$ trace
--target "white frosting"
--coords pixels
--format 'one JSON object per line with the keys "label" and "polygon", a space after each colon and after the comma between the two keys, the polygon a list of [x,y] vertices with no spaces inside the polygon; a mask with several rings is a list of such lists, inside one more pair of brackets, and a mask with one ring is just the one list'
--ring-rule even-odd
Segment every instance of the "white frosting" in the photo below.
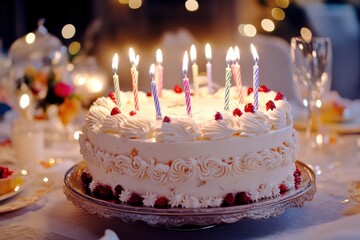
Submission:
{"label": "white frosting", "polygon": [[249,113],[245,112],[239,119],[239,126],[241,134],[241,135],[246,136],[250,136],[262,134],[267,133],[270,129],[271,127],[268,116],[263,113],[264,112],[257,111],[254,113]]}
{"label": "white frosting", "polygon": [[199,128],[198,127],[194,120],[190,118],[184,118],[182,119],[175,119],[168,123],[169,122],[163,122],[160,128],[156,130],[156,138],[157,142],[186,142],[193,141],[197,140],[200,136]]}

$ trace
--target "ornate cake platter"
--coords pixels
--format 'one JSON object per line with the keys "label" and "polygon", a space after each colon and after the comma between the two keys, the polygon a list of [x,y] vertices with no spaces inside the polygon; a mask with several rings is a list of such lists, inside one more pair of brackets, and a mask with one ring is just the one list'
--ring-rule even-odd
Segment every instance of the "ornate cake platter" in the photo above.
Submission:
{"label": "ornate cake platter", "polygon": [[63,190],[68,200],[72,202],[77,207],[82,208],[93,214],[97,214],[101,217],[110,218],[118,218],[126,222],[142,221],[151,226],[171,228],[202,227],[214,226],[223,223],[234,223],[244,218],[257,219],[267,219],[283,213],[289,208],[294,207],[302,207],[306,201],[312,201],[313,197],[316,192],[316,181],[314,172],[304,163],[297,161],[296,164],[302,175],[302,181],[298,188],[290,190],[278,197],[269,199],[264,199],[252,204],[230,207],[185,209],[185,208],[160,209],[148,207],[136,207],[125,204],[101,200],[85,194],[84,188],[81,181],[80,176],[85,166],[84,162],[75,165],[68,170],[64,178]]}

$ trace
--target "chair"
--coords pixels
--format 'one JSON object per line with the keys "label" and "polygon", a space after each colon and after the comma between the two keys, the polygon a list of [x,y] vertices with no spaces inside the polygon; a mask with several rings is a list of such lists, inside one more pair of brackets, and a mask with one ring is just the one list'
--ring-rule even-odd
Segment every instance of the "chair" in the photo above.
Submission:
{"label": "chair", "polygon": [[360,97],[360,73],[359,69],[360,61],[360,35],[359,31],[360,27],[354,7],[347,4],[330,4],[312,3],[304,6],[304,9],[315,35],[328,37],[332,40],[333,54],[332,89],[337,91],[343,97],[353,99]]}

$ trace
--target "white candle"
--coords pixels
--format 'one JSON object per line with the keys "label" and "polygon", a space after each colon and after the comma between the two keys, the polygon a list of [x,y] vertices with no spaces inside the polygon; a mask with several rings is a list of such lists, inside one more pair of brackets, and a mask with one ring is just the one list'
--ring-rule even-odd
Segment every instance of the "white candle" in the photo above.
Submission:
{"label": "white candle", "polygon": [[152,64],[149,71],[151,84],[151,88],[154,101],[156,112],[156,117],[161,119],[162,115],[159,101],[158,94],[157,85],[155,80],[154,78],[155,66],[156,65]]}
{"label": "white candle", "polygon": [[254,59],[253,74],[253,86],[254,102],[255,112],[258,108],[258,97],[259,79],[259,65],[258,67],[259,58],[258,54],[254,45],[252,43],[251,45],[251,51]]}
{"label": "white candle", "polygon": [[163,60],[163,57],[161,49],[157,49],[156,54],[156,59],[157,63],[156,70],[156,75],[154,76],[157,76],[156,82],[157,82],[158,93],[159,97],[162,97],[163,81],[163,68],[162,64]]}
{"label": "white candle", "polygon": [[228,52],[226,56],[226,60],[227,64],[225,75],[225,96],[224,109],[225,111],[229,111],[229,100],[230,96],[231,78],[231,69],[229,65],[230,65],[230,60],[232,53],[232,48],[229,48]]}
{"label": "white candle", "polygon": [[192,44],[190,50],[190,59],[192,62],[192,66],[193,84],[194,94],[196,95],[198,92],[199,85],[198,78],[198,65],[196,63],[197,54],[196,53],[196,48],[194,44]]}
{"label": "white candle", "polygon": [[190,88],[189,84],[189,80],[187,76],[188,66],[188,53],[189,52],[185,51],[183,61],[183,69],[182,69],[184,74],[183,83],[185,94],[185,98],[186,102],[187,112],[188,116],[192,117],[191,103]]}
{"label": "white candle", "polygon": [[113,73],[114,73],[113,77],[114,87],[116,99],[117,104],[119,108],[121,107],[120,90],[119,79],[117,73],[118,64],[119,58],[118,60],[118,55],[119,54],[115,53],[113,58],[112,65]]}
{"label": "white candle", "polygon": [[206,69],[208,84],[208,93],[211,94],[212,94],[212,66],[210,62],[212,57],[212,53],[210,44],[208,42],[205,46],[205,55],[207,60]]}

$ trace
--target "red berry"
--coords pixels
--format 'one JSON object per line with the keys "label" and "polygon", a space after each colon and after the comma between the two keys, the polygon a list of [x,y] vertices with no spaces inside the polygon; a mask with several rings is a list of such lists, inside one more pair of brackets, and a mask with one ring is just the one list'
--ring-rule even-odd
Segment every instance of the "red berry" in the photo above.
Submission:
{"label": "red berry", "polygon": [[129,114],[131,116],[132,116],[136,115],[136,111],[132,110]]}
{"label": "red berry", "polygon": [[163,120],[163,122],[170,123],[170,118],[167,116],[165,116]]}
{"label": "red berry", "polygon": [[96,186],[92,192],[92,194],[95,198],[107,200],[111,200],[113,197],[113,193],[112,188],[108,185],[104,185],[100,184]]}
{"label": "red berry", "polygon": [[221,120],[223,119],[223,118],[222,114],[220,112],[216,112],[215,117],[214,115],[215,120],[218,120],[216,121]]}
{"label": "red berry", "polygon": [[268,92],[271,90],[265,85],[261,85],[258,90],[260,92]]}
{"label": "red berry", "polygon": [[0,179],[5,178],[6,178],[12,175],[13,171],[12,171],[7,167],[0,167]]}
{"label": "red berry", "polygon": [[223,205],[226,206],[231,206],[235,204],[235,199],[236,201],[235,195],[232,193],[228,193],[224,198]]}
{"label": "red berry", "polygon": [[255,113],[255,108],[253,104],[251,103],[249,103],[245,105],[244,110],[245,112],[254,113]]}
{"label": "red berry", "polygon": [[269,100],[266,104],[266,111],[270,110],[268,109],[274,110],[272,109],[276,109],[276,107],[273,101]]}
{"label": "red berry", "polygon": [[89,186],[92,181],[92,175],[91,177],[90,173],[86,172],[82,172],[81,175],[81,180],[84,186],[87,187]]}
{"label": "red berry", "polygon": [[284,99],[284,95],[280,92],[277,92],[275,97],[274,100],[276,101]]}
{"label": "red berry", "polygon": [[183,90],[182,89],[179,85],[176,84],[174,87],[175,94],[176,93],[182,93]]}
{"label": "red berry", "polygon": [[301,176],[298,176],[294,177],[295,186],[297,187],[300,183],[301,184],[302,179]]}
{"label": "red berry", "polygon": [[117,103],[116,100],[116,96],[114,92],[109,92],[108,97],[116,104]]}
{"label": "red berry", "polygon": [[253,92],[253,88],[251,87],[247,89],[247,95],[249,95]]}
{"label": "red berry", "polygon": [[284,193],[284,192],[288,191],[288,190],[287,186],[283,183],[279,185],[280,193]]}
{"label": "red berry", "polygon": [[116,115],[121,113],[120,109],[118,107],[114,107],[111,112],[111,115]]}
{"label": "red berry", "polygon": [[299,176],[301,176],[301,172],[298,168],[297,166],[296,169],[293,174],[294,177]]}
{"label": "red berry", "polygon": [[238,116],[239,117],[243,114],[241,110],[239,108],[235,108],[233,111],[233,116]]}
{"label": "red berry", "polygon": [[236,195],[236,204],[241,205],[243,205],[251,203],[251,199],[249,194],[245,192],[238,192]]}
{"label": "red berry", "polygon": [[129,199],[127,203],[133,206],[142,206],[143,204],[143,199],[140,195],[136,193],[132,193],[132,194]]}
{"label": "red berry", "polygon": [[155,202],[154,207],[157,208],[166,208],[168,207],[168,203],[170,201],[165,197],[159,197]]}

